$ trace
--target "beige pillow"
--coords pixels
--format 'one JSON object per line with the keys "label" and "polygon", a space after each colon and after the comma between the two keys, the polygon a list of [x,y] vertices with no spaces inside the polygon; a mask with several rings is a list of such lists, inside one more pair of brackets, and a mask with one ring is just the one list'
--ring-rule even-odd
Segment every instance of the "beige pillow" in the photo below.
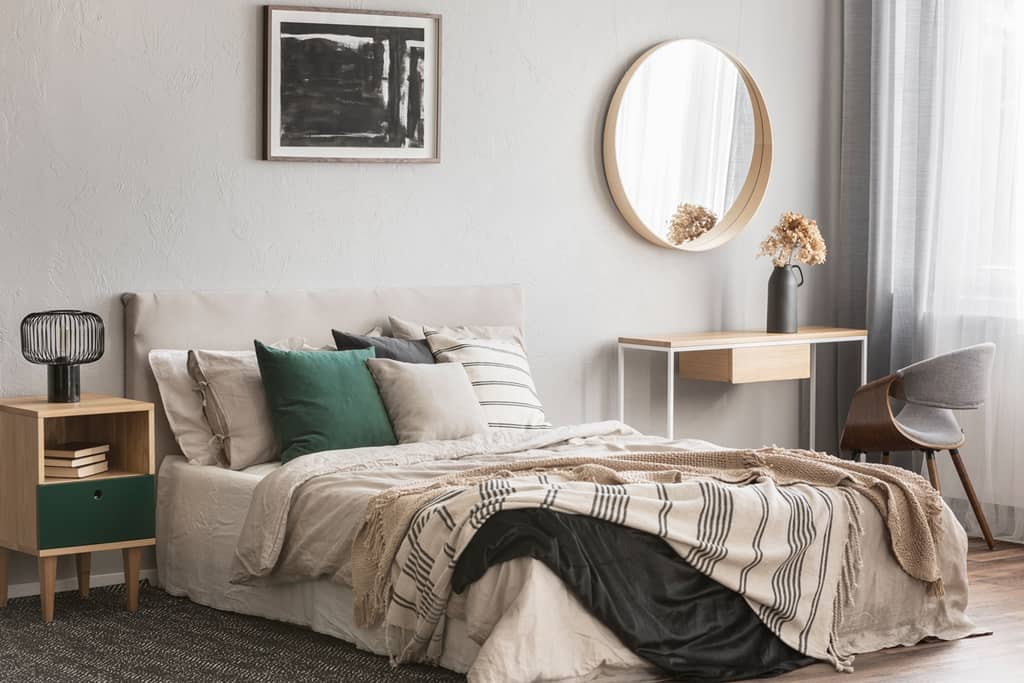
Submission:
{"label": "beige pillow", "polygon": [[447,326],[427,325],[402,319],[389,315],[388,317],[392,335],[398,339],[411,340],[422,340],[434,333],[441,333],[450,337],[468,337],[488,339],[514,339],[525,348],[524,337],[522,331],[519,327],[508,325],[493,326],[487,325],[457,326]]}
{"label": "beige pillow", "polygon": [[279,453],[273,432],[255,353],[250,351],[223,351],[189,350],[188,365],[190,375],[198,385],[204,397],[204,410],[215,437],[222,443],[221,465],[237,470],[276,459]]}
{"label": "beige pillow", "polygon": [[366,363],[377,385],[397,438],[400,443],[459,439],[488,431],[486,420],[466,373],[459,363],[435,365],[416,363],[405,363],[388,359],[368,359]]}
{"label": "beige pillow", "polygon": [[[204,412],[215,439],[219,443],[218,464],[237,470],[278,459],[279,453],[263,388],[255,351],[229,351],[189,350],[188,355],[188,372],[202,396]],[[303,338],[296,337],[276,342],[273,347],[288,350],[315,350],[334,351],[333,347],[318,349],[308,345]]]}
{"label": "beige pillow", "polygon": [[187,364],[188,352],[184,350],[151,350],[148,356],[149,363],[157,383],[165,415],[182,453],[190,463],[200,465],[214,465],[220,462],[222,448],[214,436],[203,410],[203,398],[189,374]]}

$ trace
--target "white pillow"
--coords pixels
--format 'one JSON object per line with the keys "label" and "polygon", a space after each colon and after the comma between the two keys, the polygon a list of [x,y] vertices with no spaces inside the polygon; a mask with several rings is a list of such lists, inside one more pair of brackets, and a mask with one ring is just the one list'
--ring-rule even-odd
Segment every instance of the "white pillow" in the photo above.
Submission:
{"label": "white pillow", "polygon": [[389,315],[388,317],[392,335],[398,339],[411,340],[422,340],[437,332],[454,337],[468,337],[488,339],[514,339],[525,348],[524,338],[521,330],[518,326],[507,325],[493,326],[489,325],[449,326],[427,325],[402,319]]}
{"label": "white pillow", "polygon": [[187,350],[151,350],[148,356],[150,366],[156,379],[166,417],[183,455],[193,464],[204,465],[217,465],[222,451],[203,412],[203,399],[187,370]]}
{"label": "white pillow", "polygon": [[461,363],[469,379],[490,427],[497,429],[518,429],[529,430],[550,428],[532,378],[526,354],[520,343],[514,339],[491,339],[451,336],[438,332],[427,336],[427,340],[438,363]]}
{"label": "white pillow", "polygon": [[488,423],[465,371],[456,363],[429,364],[401,362],[389,359],[372,359],[366,361],[383,401],[394,431],[400,443],[458,439],[487,432]]}

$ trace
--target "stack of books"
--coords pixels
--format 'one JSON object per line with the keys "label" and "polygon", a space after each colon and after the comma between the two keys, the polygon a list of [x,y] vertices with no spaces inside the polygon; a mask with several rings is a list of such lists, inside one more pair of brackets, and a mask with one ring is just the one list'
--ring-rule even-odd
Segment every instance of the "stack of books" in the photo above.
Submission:
{"label": "stack of books", "polygon": [[70,442],[46,448],[44,452],[44,469],[46,477],[81,479],[105,472],[109,469],[107,459],[110,448],[109,444],[81,442]]}

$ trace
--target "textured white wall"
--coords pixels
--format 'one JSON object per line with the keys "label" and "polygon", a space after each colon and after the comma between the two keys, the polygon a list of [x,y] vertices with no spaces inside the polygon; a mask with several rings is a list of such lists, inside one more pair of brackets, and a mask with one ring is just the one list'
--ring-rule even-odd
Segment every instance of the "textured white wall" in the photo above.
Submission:
{"label": "textured white wall", "polygon": [[[611,418],[615,403],[615,338],[620,334],[762,326],[769,262],[754,259],[757,243],[783,210],[795,209],[823,219],[831,214],[838,72],[834,4],[813,0],[398,0],[338,3],[350,7],[442,12],[443,16],[442,163],[436,165],[261,162],[263,10],[252,0],[3,0],[0,9],[0,202],[0,396],[44,392],[46,371],[21,360],[17,324],[30,311],[61,306],[81,307],[101,313],[108,325],[108,354],[81,374],[88,391],[122,391],[120,292],[136,289],[309,288],[360,285],[522,283],[526,289],[531,358],[541,394],[554,421],[561,423]],[[607,194],[599,151],[605,106],[618,80],[631,61],[653,43],[676,37],[698,37],[717,43],[741,57],[760,83],[773,122],[775,165],[763,206],[746,232],[723,248],[702,255],[656,248],[631,232]],[[800,415],[796,382],[737,388],[685,382],[681,387],[677,432],[729,444],[798,443]],[[634,355],[628,374],[640,389],[630,397],[630,421],[640,428],[661,429],[662,366]],[[825,276],[810,272],[804,310],[825,310],[812,289]],[[34,580],[34,564],[24,559],[13,566],[13,582]],[[116,556],[96,559],[97,573],[118,567]]]}

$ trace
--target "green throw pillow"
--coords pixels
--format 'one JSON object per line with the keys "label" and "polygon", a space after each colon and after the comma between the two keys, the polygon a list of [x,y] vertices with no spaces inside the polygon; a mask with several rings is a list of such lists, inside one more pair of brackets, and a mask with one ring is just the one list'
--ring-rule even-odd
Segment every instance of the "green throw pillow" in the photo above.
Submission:
{"label": "green throw pillow", "polygon": [[374,348],[345,351],[287,351],[275,349],[255,340],[255,349],[274,431],[281,453],[282,463],[312,452],[370,446],[393,445],[397,442],[376,385],[364,361],[375,356]]}

